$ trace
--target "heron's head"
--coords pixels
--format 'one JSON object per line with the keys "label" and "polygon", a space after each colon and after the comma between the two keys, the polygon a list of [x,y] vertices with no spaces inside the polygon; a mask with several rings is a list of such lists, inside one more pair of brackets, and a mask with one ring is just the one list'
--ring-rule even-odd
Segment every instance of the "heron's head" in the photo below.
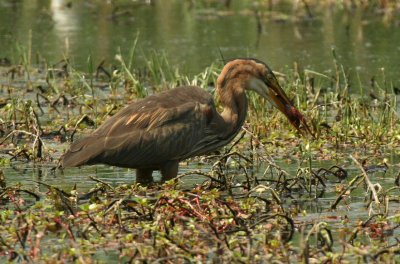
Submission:
{"label": "heron's head", "polygon": [[269,101],[272,105],[285,114],[291,124],[302,134],[313,134],[308,126],[305,118],[292,103],[288,98],[286,94],[278,83],[277,79],[271,69],[263,62],[255,59],[236,59],[228,62],[224,67],[217,81],[219,87],[223,87],[228,84],[229,81],[234,80],[241,80],[245,89],[254,91]]}

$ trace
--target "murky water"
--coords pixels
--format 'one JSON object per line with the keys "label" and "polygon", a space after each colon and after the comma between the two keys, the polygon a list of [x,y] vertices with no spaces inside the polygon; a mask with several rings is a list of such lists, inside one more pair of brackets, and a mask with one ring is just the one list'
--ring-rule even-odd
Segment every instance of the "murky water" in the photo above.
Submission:
{"label": "murky water", "polygon": [[[1,167],[6,177],[6,181],[9,186],[19,183],[28,188],[36,189],[39,191],[45,191],[48,189],[43,183],[56,186],[66,190],[71,190],[76,183],[78,192],[85,192],[94,187],[96,182],[89,178],[92,176],[115,186],[121,184],[131,184],[135,182],[135,170],[104,165],[85,166],[78,168],[68,168],[63,170],[53,170],[55,164],[42,165],[44,164],[36,165],[31,163],[19,162],[13,162],[12,165]],[[183,187],[191,187],[208,179],[198,175],[187,175],[184,180]],[[192,163],[187,166],[181,166],[179,172],[183,173],[199,169],[199,166]],[[153,177],[156,182],[161,180],[161,176],[159,172],[155,170]],[[201,169],[206,173],[211,166],[202,166]]]}
{"label": "murky water", "polygon": [[[6,182],[10,186],[20,183],[26,188],[33,189],[41,192],[45,192],[49,189],[45,184],[56,186],[66,191],[72,190],[75,185],[79,193],[84,193],[97,184],[89,177],[93,177],[106,182],[113,186],[121,184],[132,184],[135,180],[135,170],[104,165],[85,166],[78,168],[68,168],[64,170],[53,170],[54,164],[42,165],[44,164],[36,165],[32,163],[18,162],[14,162],[10,165],[1,168],[6,178]],[[323,219],[330,215],[344,215],[346,210],[350,210],[352,217],[356,218],[367,213],[364,208],[365,204],[365,190],[361,188],[352,191],[351,200],[347,201],[348,207],[341,205],[341,209],[336,213],[332,213],[326,210],[335,200],[338,194],[336,187],[341,181],[334,177],[329,177],[326,182],[327,186],[322,190],[323,194],[317,199],[312,194],[311,196],[305,192],[293,193],[289,196],[285,198],[285,205],[292,207],[298,207],[300,211],[304,210],[311,214],[307,215],[311,219]],[[389,164],[392,164],[386,172],[382,171],[372,172],[368,173],[370,178],[373,183],[378,183],[383,189],[387,189],[393,186],[395,176],[398,172],[396,167],[392,165],[400,162],[400,156],[395,154],[393,155],[385,155]],[[316,171],[320,168],[329,168],[334,165],[342,166],[348,173],[348,178],[341,182],[343,183],[349,181],[354,177],[361,173],[359,169],[355,167],[350,159],[346,159],[333,161],[313,161],[312,168]],[[201,164],[196,160],[190,161],[180,163],[179,174],[200,170],[207,174],[212,167],[212,161]],[[193,174],[184,177],[180,183],[182,188],[192,188],[209,179],[201,175]],[[263,184],[268,184],[263,181],[270,180],[277,175],[271,174],[265,168],[266,164],[261,163],[259,167],[254,167],[253,175]],[[300,165],[296,163],[288,164],[281,160],[277,159],[276,164],[288,172],[294,178]],[[236,167],[228,167],[225,171],[227,175],[237,174],[234,181],[238,184],[245,184],[244,172],[238,172]],[[155,170],[153,177],[156,182],[161,180],[161,176],[159,172]],[[392,205],[390,210],[397,210],[396,205]],[[353,211],[357,208],[361,210]]]}
{"label": "murky water", "polygon": [[[280,70],[297,62],[302,67],[330,75],[333,64],[332,47],[335,47],[339,61],[353,74],[354,87],[359,86],[357,74],[364,85],[369,85],[369,79],[374,76],[381,78],[385,75],[388,81],[399,87],[400,79],[397,70],[400,66],[400,31],[395,21],[386,23],[384,18],[369,11],[358,9],[347,11],[326,8],[322,11],[311,10],[315,13],[313,19],[301,19],[300,15],[292,17],[293,11],[287,6],[276,6],[272,13],[265,13],[260,19],[261,28],[259,30],[252,1],[232,1],[232,6],[228,9],[220,6],[219,1],[203,4],[199,1],[193,6],[187,1],[175,0],[159,1],[66,1],[60,0],[22,1],[0,0],[0,58],[9,58],[14,63],[19,61],[21,52],[31,50],[31,62],[36,63],[38,57],[46,59],[52,65],[67,56],[78,69],[87,70],[87,60],[90,55],[96,65],[104,59],[109,63],[113,62],[115,56],[121,50],[123,56],[127,56],[137,36],[136,67],[142,66],[150,50],[164,51],[171,64],[179,68],[183,73],[194,74],[198,73],[215,60],[221,59],[220,50],[225,58],[252,56],[268,62],[273,69]],[[271,15],[274,19],[265,19]]]}
{"label": "murky water", "polygon": [[[384,74],[389,82],[396,86],[400,86],[400,76],[398,72],[400,65],[400,31],[395,24],[385,24],[380,17],[370,16],[358,9],[351,12],[326,10],[323,17],[295,22],[290,19],[281,18],[269,20],[261,18],[261,30],[257,30],[257,20],[250,9],[241,7],[246,6],[246,2],[238,1],[228,10],[217,11],[209,8],[192,8],[188,1],[173,0],[165,1],[154,1],[147,5],[145,1],[127,2],[116,9],[105,1],[73,1],[71,8],[62,0],[20,1],[0,0],[0,58],[8,58],[13,63],[19,63],[22,54],[30,54],[30,59],[34,65],[43,58],[51,65],[66,57],[70,59],[75,67],[87,71],[89,55],[96,65],[105,59],[107,63],[113,63],[115,55],[121,51],[122,56],[127,56],[137,37],[135,67],[142,67],[145,60],[151,50],[164,51],[171,65],[186,74],[196,74],[215,61],[221,58],[220,51],[225,58],[252,56],[267,62],[273,69],[278,70],[291,67],[295,61],[302,67],[332,76],[333,63],[332,46],[336,51],[339,62],[345,66],[345,71],[351,70],[356,89],[359,81],[354,78],[358,75],[362,84],[368,86],[370,78],[374,76],[381,79]],[[86,190],[94,185],[88,176],[92,175],[111,184],[130,183],[134,181],[134,170],[100,165],[69,169],[63,174],[58,171],[54,174],[48,166],[38,166],[22,163],[14,163],[2,169],[9,184],[20,182],[26,186],[46,190],[39,182],[56,185],[64,189],[70,189],[76,182],[80,190]],[[316,213],[308,215],[314,219],[326,219],[320,214],[334,199],[336,195],[333,182],[328,188],[328,193],[316,203],[312,201],[302,203],[301,209]],[[393,171],[384,176],[378,174],[374,180],[385,186],[393,186]],[[187,186],[198,183],[200,175],[185,178]],[[363,197],[359,196],[351,206],[364,209]],[[180,173],[199,168],[195,164],[181,167]],[[352,217],[357,218],[358,214],[353,210]],[[392,163],[397,163],[398,158],[393,158]],[[320,166],[329,167],[329,162]],[[296,170],[298,165],[294,164],[292,169]],[[160,176],[156,174],[154,179],[158,180]],[[365,211],[357,211],[365,216]]]}

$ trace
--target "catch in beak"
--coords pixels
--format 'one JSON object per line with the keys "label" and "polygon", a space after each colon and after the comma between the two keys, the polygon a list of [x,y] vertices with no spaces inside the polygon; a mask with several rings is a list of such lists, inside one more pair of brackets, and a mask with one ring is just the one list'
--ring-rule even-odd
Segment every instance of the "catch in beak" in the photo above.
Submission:
{"label": "catch in beak", "polygon": [[314,137],[314,135],[311,130],[307,124],[306,120],[300,112],[292,103],[288,98],[286,94],[281,87],[272,72],[267,74],[267,75],[263,83],[260,79],[253,79],[250,84],[250,89],[255,91],[265,98],[269,100],[273,106],[274,106],[283,113],[285,114],[291,124],[304,136],[309,134]]}

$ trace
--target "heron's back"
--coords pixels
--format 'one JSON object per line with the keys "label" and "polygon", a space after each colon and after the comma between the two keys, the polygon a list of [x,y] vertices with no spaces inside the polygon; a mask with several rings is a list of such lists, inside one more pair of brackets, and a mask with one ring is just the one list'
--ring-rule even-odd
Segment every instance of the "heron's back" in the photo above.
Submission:
{"label": "heron's back", "polygon": [[143,167],[156,167],[169,160],[178,160],[195,154],[193,150],[197,143],[207,136],[207,129],[216,112],[211,95],[201,88],[190,86],[184,86],[153,95],[130,104],[110,118],[90,135],[73,143],[70,148],[64,155],[61,162],[63,167],[71,167],[89,164],[103,163],[117,166],[134,168]]}

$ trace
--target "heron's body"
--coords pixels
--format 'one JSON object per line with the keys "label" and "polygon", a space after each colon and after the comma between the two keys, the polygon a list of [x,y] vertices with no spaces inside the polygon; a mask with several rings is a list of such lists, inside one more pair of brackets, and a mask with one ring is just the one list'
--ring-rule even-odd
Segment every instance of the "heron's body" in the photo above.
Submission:
{"label": "heron's body", "polygon": [[[152,170],[161,170],[163,180],[171,179],[177,175],[179,161],[187,158],[204,154],[217,149],[231,141],[239,131],[245,120],[247,109],[247,98],[245,94],[246,89],[254,90],[264,96],[263,91],[258,91],[260,84],[256,80],[269,74],[276,81],[272,73],[266,65],[256,60],[233,60],[225,66],[217,82],[217,93],[224,108],[223,113],[218,113],[211,95],[199,87],[191,86],[178,87],[137,101],[129,105],[110,118],[90,135],[73,143],[71,147],[62,158],[62,167],[69,167],[100,163],[137,169],[137,182],[152,182]],[[278,96],[280,100],[287,102],[285,113],[291,122],[303,122],[302,117],[290,103],[285,95],[275,91],[273,96]],[[298,128],[298,124],[293,124]]]}

